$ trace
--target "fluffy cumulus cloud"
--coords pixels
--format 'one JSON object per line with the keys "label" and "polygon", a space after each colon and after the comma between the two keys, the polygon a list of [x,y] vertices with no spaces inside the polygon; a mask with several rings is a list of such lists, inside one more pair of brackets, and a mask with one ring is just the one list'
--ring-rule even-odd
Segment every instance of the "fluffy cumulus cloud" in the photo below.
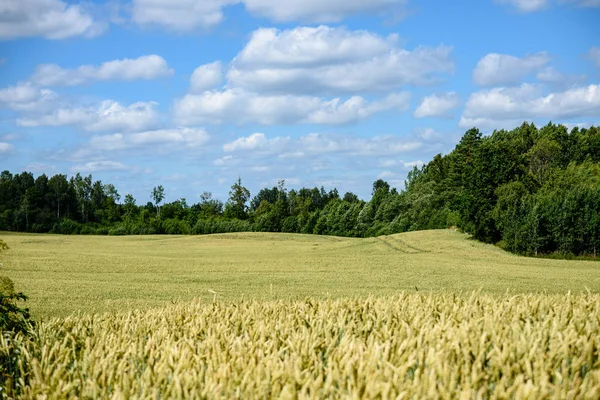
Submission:
{"label": "fluffy cumulus cloud", "polygon": [[407,0],[373,0],[369,1],[359,0],[330,0],[326,1],[318,0],[289,0],[285,2],[285,6],[280,0],[243,0],[244,4],[249,12],[258,16],[263,16],[279,22],[302,21],[322,23],[320,22],[338,22],[346,17],[366,13],[374,13],[389,12],[400,9],[407,3]]}
{"label": "fluffy cumulus cloud", "polygon": [[88,131],[107,131],[111,130],[122,131],[140,131],[156,125],[158,120],[158,114],[155,109],[157,102],[138,102],[125,106],[113,100],[105,100],[98,105],[90,106],[59,106],[47,114],[23,116],[16,120],[18,125],[28,127],[51,126],[76,126]]}
{"label": "fluffy cumulus cloud", "polygon": [[58,0],[3,0],[0,6],[0,39],[13,39],[23,37],[43,37],[49,39],[62,39],[75,36],[94,36],[102,33],[102,26],[97,23],[89,12],[80,4]]}
{"label": "fluffy cumulus cloud", "polygon": [[420,105],[415,111],[413,115],[417,118],[432,117],[451,117],[451,111],[460,106],[461,102],[460,96],[455,91],[443,94],[426,96]]}
{"label": "fluffy cumulus cloud", "polygon": [[339,28],[322,25],[317,27],[298,27],[283,31],[273,28],[260,28],[252,33],[249,41],[236,58],[236,62],[241,65],[258,67],[271,66],[291,67],[296,66],[316,66],[342,62],[357,61],[384,53],[397,41],[394,35],[387,40],[376,34],[368,31],[350,31],[344,28]]}
{"label": "fluffy cumulus cloud", "polygon": [[158,148],[162,151],[167,147],[175,147],[180,148],[199,147],[205,145],[209,140],[209,135],[204,129],[194,128],[176,128],[172,129],[163,129],[131,133],[119,133],[107,135],[98,135],[91,138],[89,145],[90,149],[97,150],[115,151],[120,150],[127,150],[135,148],[151,147]]}
{"label": "fluffy cumulus cloud", "polygon": [[141,25],[151,25],[160,26],[167,29],[181,32],[190,31],[198,29],[208,29],[220,23],[224,19],[223,7],[240,2],[235,0],[133,0],[131,5],[132,13],[132,20]]}
{"label": "fluffy cumulus cloud", "polygon": [[487,128],[496,128],[504,126],[514,126],[524,120],[532,120],[537,118],[556,121],[562,119],[589,117],[600,117],[600,85],[592,85],[572,88],[561,92],[544,94],[541,87],[534,85],[524,84],[515,88],[497,88],[477,92],[471,95],[466,104],[465,109],[460,121],[459,125],[464,128],[475,126]]}
{"label": "fluffy cumulus cloud", "polygon": [[380,92],[392,90],[403,85],[423,85],[438,81],[442,74],[450,73],[455,69],[451,56],[452,48],[447,46],[429,47],[419,47],[411,51],[397,47],[396,35],[385,38],[367,31],[350,31],[344,28],[323,26],[317,27],[299,27],[284,31],[263,28],[253,32],[248,43],[233,61],[227,75],[228,87],[272,93],[327,93],[332,94],[366,92]]}
{"label": "fluffy cumulus cloud", "polygon": [[[175,101],[173,111],[177,122],[186,126],[207,123],[257,123],[266,125],[302,123],[329,124],[347,124],[367,118],[374,114],[388,110],[405,111],[411,102],[408,92],[395,92],[403,85],[425,85],[440,81],[442,74],[451,73],[454,69],[450,47],[440,46],[434,48],[420,47],[411,51],[399,48],[395,34],[385,38],[368,31],[351,31],[344,28],[319,26],[315,27],[299,27],[287,30],[259,29],[252,33],[247,44],[232,61],[226,74],[224,89],[215,89],[223,79],[222,66],[220,62],[199,66],[191,76],[189,94]],[[378,96],[367,101],[365,94]]]}
{"label": "fluffy cumulus cloud", "polygon": [[70,86],[82,84],[94,81],[103,81],[116,80],[129,81],[141,79],[149,80],[172,75],[174,71],[168,67],[167,62],[161,57],[157,55],[147,55],[132,59],[124,59],[109,61],[98,66],[90,65],[84,65],[74,69],[64,69],[55,64],[45,64],[38,66],[30,81],[41,86]]}
{"label": "fluffy cumulus cloud", "polygon": [[221,84],[223,78],[222,67],[221,63],[217,61],[212,63],[199,66],[192,73],[190,81],[190,93],[200,93],[218,86]]}
{"label": "fluffy cumulus cloud", "polygon": [[263,95],[236,89],[227,89],[223,91],[208,91],[198,95],[188,94],[176,102],[174,107],[175,117],[178,122],[183,125],[193,125],[203,123],[232,123],[236,124],[255,123],[266,125],[302,123],[335,124],[344,124],[361,120],[379,112],[390,110],[404,111],[409,107],[410,96],[407,92],[392,94],[381,100],[370,102],[359,96],[353,96],[346,100],[338,98],[327,100],[313,96],[277,95]]}
{"label": "fluffy cumulus cloud", "polygon": [[19,83],[19,84],[12,86],[6,88],[0,89],[0,103],[11,108],[13,104],[18,104],[29,103],[39,98],[41,94],[39,89],[29,83]]}
{"label": "fluffy cumulus cloud", "polygon": [[50,110],[58,97],[56,93],[48,89],[41,89],[27,82],[22,84],[22,82],[15,85],[0,89],[0,107],[22,112],[30,112],[32,111],[41,112]]}
{"label": "fluffy cumulus cloud", "polygon": [[284,3],[275,0],[133,0],[131,5],[133,22],[143,25],[154,25],[180,32],[211,28],[223,21],[224,17],[224,8],[233,4],[243,3],[248,12],[259,17],[265,17],[278,22],[285,22],[298,21],[315,23],[332,22],[338,22],[346,17],[366,13],[392,15],[402,13],[407,0],[331,0],[327,1],[315,0],[289,0]]}
{"label": "fluffy cumulus cloud", "polygon": [[478,63],[473,73],[473,79],[476,84],[483,86],[506,85],[518,84],[526,76],[534,72],[539,71],[550,61],[550,56],[544,52],[531,54],[521,58],[505,54],[490,53],[483,57]]}
{"label": "fluffy cumulus cloud", "polygon": [[392,110],[399,112],[404,112],[409,108],[410,100],[410,94],[407,92],[389,94],[385,99],[374,101],[369,103],[363,98],[359,96],[354,96],[345,101],[338,98],[328,101],[322,102],[317,110],[310,113],[302,122],[321,124],[344,124],[365,119],[376,113]]}
{"label": "fluffy cumulus cloud", "polygon": [[264,124],[289,123],[298,121],[319,106],[320,100],[314,97],[272,96],[259,95],[239,90],[225,90],[223,91],[209,91],[197,95],[189,94],[175,102],[174,110],[176,121],[184,125],[193,125],[201,123],[226,123],[240,124],[248,122],[258,122]]}

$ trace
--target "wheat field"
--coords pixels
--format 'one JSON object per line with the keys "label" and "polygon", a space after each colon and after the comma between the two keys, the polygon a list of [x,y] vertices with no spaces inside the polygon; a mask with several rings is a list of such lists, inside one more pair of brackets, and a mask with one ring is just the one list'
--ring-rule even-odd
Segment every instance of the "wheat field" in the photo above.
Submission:
{"label": "wheat field", "polygon": [[600,264],[596,262],[537,259],[515,256],[452,231],[429,231],[365,239],[276,234],[241,234],[200,236],[102,237],[2,234],[11,249],[2,255],[3,273],[14,279],[17,288],[30,296],[29,304],[37,321],[32,338],[0,336],[0,393],[3,398],[36,399],[372,399],[600,399]]}
{"label": "wheat field", "polygon": [[[55,319],[38,326],[38,340],[11,343],[21,351],[19,393],[13,392],[18,398],[60,399],[81,398],[130,399],[246,399],[381,398],[500,399],[511,398],[596,399],[600,397],[600,296],[596,294],[560,295],[537,294],[495,296],[476,292],[469,295],[435,294],[403,294],[391,297],[373,297],[354,299],[209,302],[193,301],[150,310],[75,316]],[[5,352],[8,345],[5,339],[1,344]]]}
{"label": "wheat field", "polygon": [[195,298],[211,302],[216,291],[218,300],[258,299],[262,300],[355,297],[395,295],[400,292],[469,292],[480,289],[492,294],[541,292],[558,293],[590,291],[600,293],[600,262],[555,260],[520,257],[470,239],[466,235],[450,230],[435,230],[363,239],[291,234],[249,233],[199,236],[139,236],[117,237],[44,235],[0,233],[11,249],[2,254],[1,274],[14,280],[16,288],[29,296],[28,306],[37,320],[58,316],[66,316],[79,311],[89,313],[159,307],[174,301],[190,301]]}

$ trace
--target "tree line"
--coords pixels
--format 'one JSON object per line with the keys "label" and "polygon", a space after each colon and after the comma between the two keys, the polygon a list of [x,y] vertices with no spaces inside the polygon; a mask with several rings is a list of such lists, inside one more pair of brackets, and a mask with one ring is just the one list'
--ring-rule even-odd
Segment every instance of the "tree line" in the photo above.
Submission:
{"label": "tree line", "polygon": [[301,233],[361,237],[375,236],[417,230],[456,227],[485,242],[494,243],[516,253],[534,255],[556,253],[567,255],[597,255],[600,250],[600,131],[597,127],[568,129],[562,125],[549,124],[538,129],[532,124],[525,123],[513,130],[498,130],[486,137],[477,129],[469,129],[450,153],[436,156],[428,163],[409,172],[404,189],[398,191],[380,178],[373,183],[371,199],[367,202],[350,192],[340,195],[336,189],[313,188],[287,189],[283,180],[275,187],[262,189],[253,198],[240,179],[232,185],[228,200],[224,203],[205,191],[197,203],[191,205],[183,198],[164,204],[165,192],[160,184],[151,191],[152,202],[140,205],[130,193],[122,199],[115,187],[79,174],[69,178],[61,173],[48,178],[44,173],[36,178],[29,171],[14,175],[7,171],[0,173],[0,230],[73,234],[203,234],[248,231]]}

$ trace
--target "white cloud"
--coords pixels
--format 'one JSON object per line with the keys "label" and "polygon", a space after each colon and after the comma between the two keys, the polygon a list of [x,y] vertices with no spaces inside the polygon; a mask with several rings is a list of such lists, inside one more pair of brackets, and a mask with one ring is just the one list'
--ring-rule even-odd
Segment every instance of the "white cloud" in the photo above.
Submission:
{"label": "white cloud", "polygon": [[42,173],[54,172],[57,169],[55,165],[42,163],[33,162],[28,164],[27,164],[24,169],[25,171],[29,171],[33,172]]}
{"label": "white cloud", "polygon": [[235,159],[233,156],[229,155],[225,156],[224,156],[214,161],[213,164],[216,166],[223,166],[230,163]]}
{"label": "white cloud", "polygon": [[130,139],[133,144],[140,145],[178,144],[185,145],[189,147],[197,147],[206,144],[209,139],[209,134],[203,129],[180,128],[176,129],[165,129],[131,134]]}
{"label": "white cloud", "polygon": [[17,119],[17,124],[21,126],[31,127],[48,126],[61,126],[87,124],[94,118],[92,109],[76,108],[56,108],[52,113],[40,116],[36,116],[22,117]]}
{"label": "white cloud", "polygon": [[599,68],[600,68],[600,47],[595,47],[595,46],[591,48],[590,49],[588,55],[589,57],[595,65]]}
{"label": "white cloud", "polygon": [[160,26],[173,31],[183,32],[196,30],[197,28],[208,29],[220,23],[223,19],[223,8],[228,5],[234,4],[240,2],[237,0],[133,0],[132,5],[132,20],[141,25],[153,25]]}
{"label": "white cloud", "polygon": [[132,20],[136,23],[143,26],[159,26],[177,32],[187,32],[199,29],[209,29],[224,21],[224,8],[233,4],[243,3],[248,11],[255,16],[264,17],[280,22],[299,21],[312,22],[338,22],[348,16],[372,13],[388,16],[395,16],[403,14],[407,0],[373,0],[369,1],[359,0],[288,0],[284,4],[277,0],[132,0],[131,8]]}
{"label": "white cloud", "polygon": [[454,64],[450,57],[453,48],[441,45],[435,48],[419,47],[411,51],[400,48],[396,45],[397,39],[395,35],[385,38],[367,31],[350,31],[343,28],[320,26],[318,27],[302,27],[281,31],[274,29],[259,29],[252,34],[248,43],[233,61],[227,76],[229,88],[241,88],[251,91],[278,93],[312,94],[319,93],[352,93],[370,91],[390,91],[407,84],[418,85],[430,84],[439,80],[439,74],[453,72]]}
{"label": "white cloud", "polygon": [[409,108],[410,102],[410,93],[406,92],[389,94],[386,98],[369,103],[363,98],[359,96],[354,96],[343,102],[338,98],[322,103],[319,109],[311,113],[303,122],[319,124],[344,124],[368,118],[371,115],[389,110],[395,110],[400,112],[405,111]]}
{"label": "white cloud", "polygon": [[[287,178],[282,178],[285,182],[286,185],[300,186],[302,183],[302,181],[298,178],[289,178],[285,177]],[[276,185],[280,179],[275,179],[277,180],[272,180],[271,185]]]}
{"label": "white cloud", "polygon": [[190,93],[200,93],[210,89],[212,89],[220,85],[223,79],[222,68],[222,64],[219,61],[199,66],[193,72],[190,81]]}
{"label": "white cloud", "polygon": [[460,96],[454,92],[450,92],[443,94],[426,96],[420,106],[415,111],[413,115],[417,118],[432,117],[447,117],[452,116],[450,112],[460,106],[461,102]]}
{"label": "white cloud", "polygon": [[420,167],[424,165],[426,163],[420,160],[414,160],[416,161],[404,162],[403,163],[404,167],[407,168]]}
{"label": "white cloud", "polygon": [[167,147],[198,147],[207,143],[209,139],[209,135],[204,129],[192,128],[176,128],[174,129],[164,129],[132,133],[119,133],[107,135],[101,135],[92,137],[89,144],[91,149],[98,150],[114,151],[145,147],[157,147],[162,151]]}
{"label": "white cloud", "polygon": [[255,15],[266,17],[279,22],[301,21],[318,22],[337,22],[349,16],[367,13],[373,13],[392,12],[399,9],[407,3],[407,0],[372,0],[368,1],[360,0],[330,0],[326,1],[318,0],[287,0],[284,4],[277,0],[243,0],[249,12]]}
{"label": "white cloud", "polygon": [[121,171],[130,170],[131,168],[121,162],[113,161],[105,160],[107,161],[93,161],[80,165],[76,165],[71,168],[72,173],[78,172],[81,173],[92,173],[102,171]]}
{"label": "white cloud", "polygon": [[600,117],[600,85],[594,85],[572,88],[561,92],[557,92],[544,95],[539,86],[526,84],[516,88],[496,88],[473,93],[467,102],[459,126],[466,128],[474,126],[492,128],[500,128],[517,124],[523,121],[537,118],[554,120],[585,117]]}
{"label": "white cloud", "polygon": [[394,172],[390,171],[384,171],[380,173],[377,176],[378,179],[387,179],[396,177],[398,175]]}
{"label": "white cloud", "polygon": [[565,80],[565,76],[558,71],[553,67],[546,67],[537,74],[536,77],[539,81],[549,83],[556,83],[561,82]]}
{"label": "white cloud", "polygon": [[[331,187],[336,186],[340,192],[355,191],[357,187],[369,188],[374,178],[383,170],[397,171],[398,184],[401,184],[408,171],[415,165],[423,165],[417,154],[431,153],[427,143],[413,135],[380,135],[373,137],[354,134],[326,133],[312,133],[299,136],[267,135],[256,133],[227,143],[223,150],[232,150],[224,156],[213,160],[213,165],[218,169],[220,176],[228,176],[223,182],[229,182],[241,175],[245,182],[250,181],[250,187],[264,187],[276,182],[275,178],[286,178],[286,185],[304,184]],[[381,160],[395,160],[388,166],[381,169]],[[268,169],[270,179],[266,179],[260,175]],[[295,179],[303,176],[301,183]]]}
{"label": "white cloud", "polygon": [[379,162],[379,166],[384,168],[399,167],[403,168],[405,170],[410,170],[414,167],[420,167],[426,163],[420,160],[406,161],[394,159],[386,159],[388,160],[383,160]]}
{"label": "white cloud", "polygon": [[12,151],[14,147],[12,144],[4,142],[0,142],[0,155],[3,155],[8,153]]}
{"label": "white cloud", "polygon": [[114,134],[97,136],[93,136],[90,141],[90,145],[92,149],[97,150],[107,150],[112,151],[125,149],[127,147],[125,139],[125,135],[121,133],[116,133]]}
{"label": "white cloud", "polygon": [[541,70],[550,60],[549,54],[543,52],[528,55],[522,58],[515,57],[510,55],[493,53],[488,54],[479,61],[473,73],[473,79],[475,83],[482,86],[509,85],[520,83],[520,80],[529,74]]}
{"label": "white cloud", "polygon": [[251,33],[249,41],[244,48],[238,55],[234,61],[239,65],[249,67],[282,67],[315,66],[344,62],[358,61],[385,53],[397,40],[397,36],[391,36],[387,40],[374,33],[362,30],[350,31],[342,27],[338,28],[323,25],[316,27],[298,27],[282,31],[275,28],[261,28]]}
{"label": "white cloud", "polygon": [[312,96],[272,95],[263,95],[234,89],[221,91],[211,91],[196,95],[189,94],[175,102],[174,110],[177,121],[183,125],[192,125],[200,123],[217,123],[228,122],[240,124],[254,122],[265,125],[301,123],[336,124],[345,124],[366,118],[373,114],[391,109],[404,110],[408,107],[410,95],[406,93],[391,94],[384,99],[370,103],[360,96],[354,96],[345,101],[336,98],[328,101]]}
{"label": "white cloud", "polygon": [[448,139],[449,135],[445,135],[431,128],[416,128],[415,131],[416,136],[428,142],[440,142]]}
{"label": "white cloud", "polygon": [[0,107],[8,108],[16,111],[25,112],[34,111],[39,112],[43,112],[53,108],[58,97],[56,93],[48,89],[40,89],[29,83],[24,83],[20,82],[15,86],[10,86],[0,90]]}
{"label": "white cloud", "polygon": [[147,55],[132,59],[124,59],[109,61],[104,63],[99,66],[88,65],[84,65],[74,69],[64,69],[55,64],[47,64],[39,65],[36,70],[31,79],[32,82],[41,86],[70,86],[77,85],[93,81],[101,81],[118,80],[129,81],[141,79],[155,79],[172,75],[174,71],[168,67],[167,62],[161,57],[157,55]]}
{"label": "white cloud", "polygon": [[344,153],[349,155],[366,156],[377,156],[398,154],[418,150],[423,146],[422,142],[393,135],[377,136],[365,138],[355,136],[315,133],[311,133],[300,138],[296,147],[301,149],[306,153]]}
{"label": "white cloud", "polygon": [[13,104],[28,103],[33,101],[37,99],[40,94],[39,89],[28,83],[20,83],[15,86],[10,86],[6,88],[0,90],[0,103],[7,104]]}
{"label": "white cloud", "polygon": [[174,109],[176,120],[183,125],[193,125],[199,123],[220,123],[225,122],[242,124],[248,122],[257,122],[265,125],[298,121],[315,109],[319,106],[319,99],[314,97],[276,96],[264,96],[239,90],[227,90],[223,91],[211,91],[196,95],[190,94],[175,102]]}
{"label": "white cloud", "polygon": [[542,70],[536,74],[536,79],[541,82],[549,84],[559,88],[565,88],[573,85],[578,84],[584,83],[586,79],[586,75],[567,75],[560,72],[553,67],[547,67]]}
{"label": "white cloud", "polygon": [[72,100],[68,100],[49,89],[40,89],[29,83],[19,83],[18,85],[6,88],[0,90],[0,107],[8,108],[21,113],[15,121],[17,125],[29,127],[54,126],[76,126],[88,131],[142,131],[156,126],[159,121],[159,115],[156,110],[157,102],[138,102],[128,105],[123,105],[113,100],[106,100],[92,105],[75,105]]}
{"label": "white cloud", "polygon": [[102,28],[84,8],[81,4],[72,4],[59,0],[3,0],[0,6],[0,39],[13,39],[23,37],[43,37],[49,39],[62,39],[75,36],[89,37],[98,35],[102,32]]}
{"label": "white cloud", "polygon": [[49,113],[39,116],[27,116],[17,119],[17,124],[23,126],[31,127],[48,126],[66,126],[70,125],[81,126],[84,130],[91,131],[107,131],[111,130],[122,131],[140,131],[156,125],[158,119],[158,115],[155,109],[157,103],[153,102],[140,102],[134,103],[128,106],[124,106],[113,100],[106,100],[98,105],[86,107],[60,106]]}
{"label": "white cloud", "polygon": [[[414,138],[407,138],[394,135],[383,135],[371,137],[363,137],[352,135],[346,135],[330,133],[311,133],[295,139],[288,137],[278,136],[270,139],[261,133],[255,133],[246,137],[242,137],[225,144],[222,149],[226,152],[249,156],[263,156],[277,153],[281,155],[279,159],[284,160],[315,155],[333,154],[359,156],[388,156],[411,152],[422,149],[424,143]],[[230,155],[215,160],[215,165],[223,166],[239,159]],[[412,165],[418,165],[420,161],[402,163],[412,169]]]}
{"label": "white cloud", "polygon": [[418,152],[427,151],[425,143],[414,136],[380,135],[373,137],[367,137],[351,134],[323,133],[311,133],[299,137],[277,136],[269,137],[261,133],[255,133],[224,144],[225,156],[216,159],[212,162],[222,172],[228,171],[237,177],[240,171],[246,171],[244,177],[253,172],[265,172],[267,167],[280,176],[296,176],[300,174],[307,176],[316,184],[331,180],[333,172],[345,182],[342,186],[352,184],[351,180],[365,178],[370,181],[375,175],[378,162],[383,158],[394,159],[394,164],[390,163],[388,168],[398,169],[405,172],[409,170],[415,165],[422,165],[421,160],[407,161],[398,160],[398,155],[411,155]]}
{"label": "white cloud", "polygon": [[280,153],[278,156],[279,159],[292,159],[301,158],[305,156],[304,152],[300,151],[290,151],[288,152]]}
{"label": "white cloud", "polygon": [[513,6],[521,12],[529,12],[538,11],[545,8],[549,5],[550,1],[548,0],[494,0],[500,4],[507,4]]}
{"label": "white cloud", "polygon": [[223,149],[225,152],[246,151],[258,151],[275,152],[283,149],[290,139],[289,137],[277,137],[271,140],[267,139],[263,133],[254,133],[249,136],[239,138],[232,142],[223,145]]}

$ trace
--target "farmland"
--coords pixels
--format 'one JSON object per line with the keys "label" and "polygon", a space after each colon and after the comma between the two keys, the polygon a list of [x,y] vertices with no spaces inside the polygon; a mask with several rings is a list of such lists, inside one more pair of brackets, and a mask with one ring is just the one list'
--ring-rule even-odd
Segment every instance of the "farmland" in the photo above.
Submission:
{"label": "farmland", "polygon": [[19,398],[150,398],[594,398],[600,397],[600,263],[520,257],[469,239],[466,235],[450,230],[416,232],[368,239],[253,233],[200,236],[109,237],[2,234],[11,249],[3,254],[3,272],[15,279],[16,287],[30,296],[29,304],[38,322],[33,339],[0,337],[0,356],[15,380],[1,383],[3,393]]}
{"label": "farmland", "polygon": [[6,233],[2,236],[11,248],[3,254],[4,274],[14,280],[17,288],[31,297],[28,305],[36,318],[66,316],[74,312],[99,312],[161,306],[173,301],[214,300],[257,299],[261,300],[352,297],[374,295],[392,295],[402,292],[468,292],[479,289],[492,294],[542,292],[555,293],[600,291],[600,262],[554,260],[520,257],[470,239],[466,235],[450,230],[416,232],[366,239],[287,234],[249,233],[197,236],[138,236],[116,237],[15,234]]}
{"label": "farmland", "polygon": [[[388,297],[331,300],[199,302],[172,305],[154,310],[70,317],[49,322],[39,328],[39,341],[16,345],[22,354],[20,367],[26,364],[29,384],[20,391],[23,398],[149,398],[303,398],[578,398],[597,399],[600,395],[600,296],[596,294],[495,296],[477,293],[465,296],[414,293]],[[4,340],[0,348],[8,348]]]}

